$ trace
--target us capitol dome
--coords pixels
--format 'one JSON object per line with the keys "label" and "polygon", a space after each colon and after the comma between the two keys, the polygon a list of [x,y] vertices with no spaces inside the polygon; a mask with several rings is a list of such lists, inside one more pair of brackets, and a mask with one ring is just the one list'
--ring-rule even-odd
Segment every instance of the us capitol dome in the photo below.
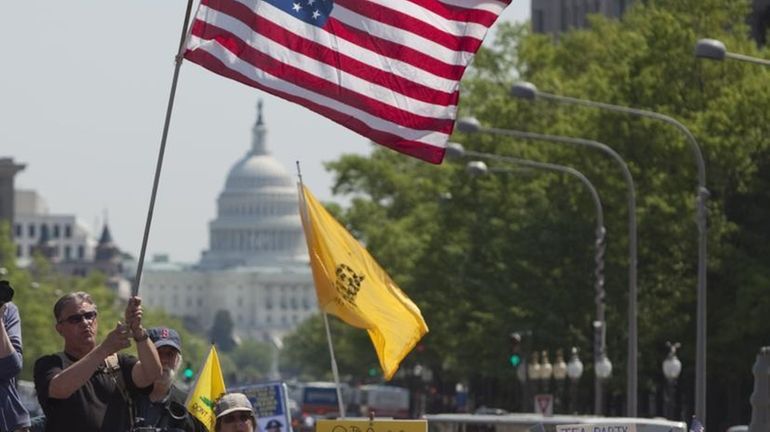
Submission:
{"label": "us capitol dome", "polygon": [[276,265],[308,262],[306,245],[298,209],[298,194],[296,181],[278,161],[268,154],[265,140],[267,131],[263,121],[261,103],[258,107],[258,118],[252,130],[252,141],[250,150],[229,171],[224,188],[217,200],[217,217],[209,225],[210,248],[202,253],[200,268],[219,269],[246,266]]}
{"label": "us capitol dome", "polygon": [[258,102],[257,120],[252,129],[252,139],[247,153],[233,165],[226,177],[224,188],[217,198],[217,214],[209,224],[209,248],[202,252],[200,262],[192,265],[175,264],[161,257],[148,264],[143,275],[142,286],[143,300],[148,307],[162,308],[171,315],[184,318],[186,323],[203,331],[209,330],[218,311],[230,313],[238,337],[268,341],[282,338],[305,319],[317,313],[317,302],[298,205],[298,192],[295,178],[268,152],[266,140],[267,129],[263,119],[262,103]]}

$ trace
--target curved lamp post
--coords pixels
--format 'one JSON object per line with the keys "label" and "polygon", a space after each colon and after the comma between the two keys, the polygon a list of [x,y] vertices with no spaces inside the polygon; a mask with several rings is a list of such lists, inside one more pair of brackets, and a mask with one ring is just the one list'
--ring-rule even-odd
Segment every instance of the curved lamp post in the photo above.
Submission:
{"label": "curved lamp post", "polygon": [[[483,127],[477,119],[472,117],[459,118],[456,124],[459,131],[467,133],[483,133],[513,137],[521,139],[547,141],[589,147],[600,150],[611,157],[620,167],[627,189],[629,249],[628,290],[629,301],[628,308],[628,339],[627,362],[627,390],[629,395],[637,393],[637,377],[638,323],[637,252],[637,232],[635,188],[632,175],[624,159],[615,151],[605,144],[597,141],[579,138],[535,133],[515,130],[487,127]],[[636,406],[635,401],[632,406]]]}
{"label": "curved lamp post", "polygon": [[[588,188],[593,200],[597,215],[596,219],[595,242],[596,249],[595,256],[595,289],[596,319],[594,323],[595,359],[606,358],[606,335],[604,275],[603,274],[606,230],[604,226],[603,208],[598,193],[592,183],[580,172],[570,167],[480,152],[466,150],[459,143],[448,143],[446,151],[448,156],[455,157],[470,156],[516,164],[527,167],[549,170],[569,174],[578,178]],[[473,161],[468,163],[468,170],[473,173],[480,174],[495,170],[488,169],[485,163],[480,161]],[[595,394],[601,395],[602,380],[597,376],[595,380]],[[595,403],[595,409],[598,415],[601,406],[600,396],[596,396]]]}
{"label": "curved lamp post", "polygon": [[722,61],[726,58],[766,66],[770,66],[770,60],[763,59],[736,53],[728,52],[723,42],[715,39],[701,39],[697,41],[695,48],[694,55],[698,58],[704,58],[713,60]]}
{"label": "curved lamp post", "polygon": [[[706,422],[706,295],[707,233],[707,214],[705,204],[709,194],[706,184],[706,173],[705,164],[700,147],[692,133],[680,122],[669,116],[652,111],[639,109],[553,94],[539,91],[533,83],[522,82],[514,85],[510,91],[513,96],[529,100],[540,98],[562,103],[601,109],[655,119],[676,127],[685,135],[695,158],[697,171],[696,206],[696,220],[698,232],[697,312],[695,410],[697,418],[702,422]],[[637,417],[637,379],[635,375],[631,377],[632,372],[629,368],[629,381],[633,381],[633,387],[628,389],[627,416],[632,417]],[[637,358],[636,351],[633,360],[636,364]]]}
{"label": "curved lamp post", "polygon": [[566,372],[571,381],[570,404],[570,411],[573,413],[577,413],[577,390],[578,382],[583,373],[584,367],[578,355],[578,349],[574,346],[571,350],[571,356],[569,361],[566,366]]}

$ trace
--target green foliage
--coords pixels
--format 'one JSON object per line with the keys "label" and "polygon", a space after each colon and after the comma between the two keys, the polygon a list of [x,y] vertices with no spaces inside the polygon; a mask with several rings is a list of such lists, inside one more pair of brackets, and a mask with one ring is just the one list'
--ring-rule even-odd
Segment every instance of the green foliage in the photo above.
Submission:
{"label": "green foliage", "polygon": [[[14,302],[18,307],[21,315],[24,356],[24,361],[21,379],[31,380],[35,360],[41,356],[61,351],[63,347],[63,341],[55,330],[55,320],[53,314],[53,304],[64,294],[77,291],[84,291],[89,293],[98,307],[99,313],[98,338],[103,338],[123,317],[124,306],[106,285],[103,276],[96,273],[85,278],[56,274],[45,260],[39,257],[35,261],[33,270],[19,268],[16,264],[15,248],[11,239],[8,223],[0,223],[0,267],[7,269],[7,277],[16,290]],[[202,365],[209,346],[207,342],[186,330],[179,319],[173,318],[162,312],[146,308],[142,324],[147,328],[158,326],[171,327],[179,331],[183,341],[183,356],[194,365]],[[135,355],[135,348],[128,350]]]}
{"label": "green foliage", "polygon": [[232,351],[237,346],[237,342],[234,335],[234,324],[229,310],[220,309],[215,315],[210,334],[211,340],[219,347],[221,351],[228,352]]}

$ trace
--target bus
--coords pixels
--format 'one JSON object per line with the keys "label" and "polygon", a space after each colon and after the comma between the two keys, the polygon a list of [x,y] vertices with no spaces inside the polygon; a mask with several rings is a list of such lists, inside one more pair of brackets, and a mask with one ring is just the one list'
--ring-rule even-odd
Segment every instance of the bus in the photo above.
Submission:
{"label": "bus", "polygon": [[528,413],[512,413],[499,415],[473,414],[428,414],[424,416],[428,423],[429,432],[526,432],[532,427],[538,424],[542,424],[546,432],[555,432],[557,425],[578,424],[634,424],[637,432],[688,432],[686,423],[657,418],[602,417],[586,415],[562,415],[544,416],[540,414]]}

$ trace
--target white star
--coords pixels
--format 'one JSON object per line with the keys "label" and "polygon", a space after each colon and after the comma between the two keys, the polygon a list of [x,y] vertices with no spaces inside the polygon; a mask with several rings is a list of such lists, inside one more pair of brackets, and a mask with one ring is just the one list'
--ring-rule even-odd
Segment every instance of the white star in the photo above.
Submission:
{"label": "white star", "polygon": [[321,15],[319,11],[317,10],[315,10],[312,15],[313,19],[319,19],[317,18]]}
{"label": "white star", "polygon": [[293,9],[297,12],[299,12],[301,10],[302,6],[298,3],[293,3]]}
{"label": "white star", "polygon": [[311,6],[315,3],[316,0],[307,0],[307,4]]}

